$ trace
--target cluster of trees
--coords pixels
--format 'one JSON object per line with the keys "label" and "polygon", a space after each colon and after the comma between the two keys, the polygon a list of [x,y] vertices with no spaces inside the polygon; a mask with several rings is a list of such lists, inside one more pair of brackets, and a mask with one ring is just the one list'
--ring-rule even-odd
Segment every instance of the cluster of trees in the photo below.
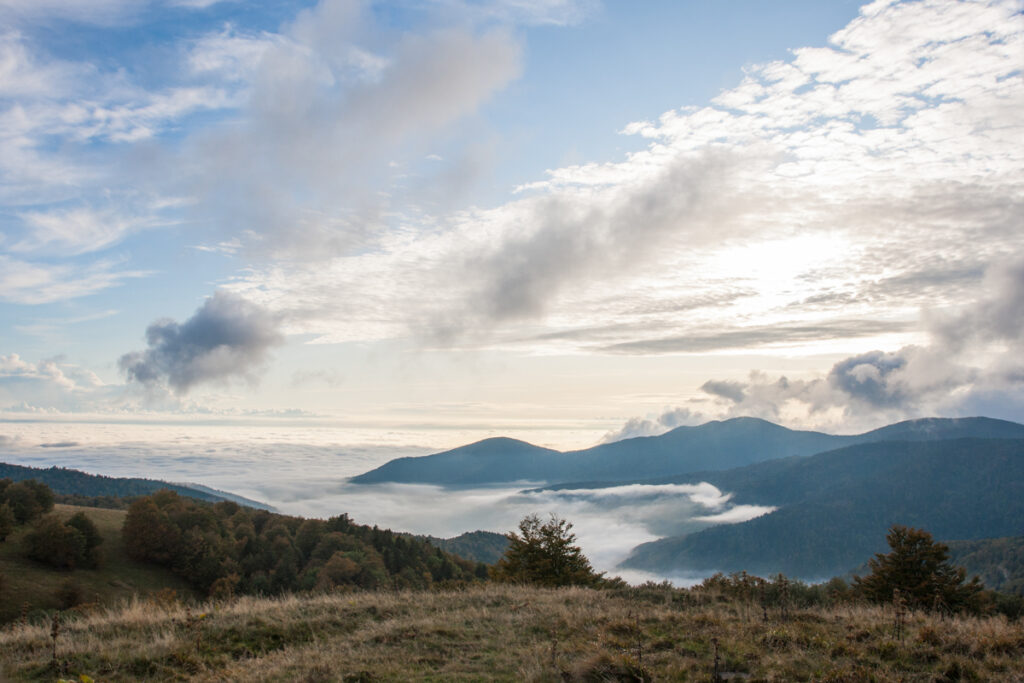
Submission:
{"label": "cluster of trees", "polygon": [[168,567],[198,588],[215,595],[238,593],[275,594],[288,591],[327,590],[348,586],[366,588],[425,588],[437,585],[449,585],[486,578],[487,567],[445,553],[425,541],[373,527],[353,524],[346,514],[326,520],[304,519],[243,507],[232,502],[202,503],[165,490],[139,499],[130,505],[122,533],[127,551],[134,558]]}
{"label": "cluster of trees", "polygon": [[51,510],[54,504],[54,497],[52,492],[45,484],[32,480],[14,482],[10,479],[0,479],[0,541],[4,541],[16,527],[30,522],[40,517]]}
{"label": "cluster of trees", "polygon": [[98,568],[102,561],[101,546],[103,539],[94,523],[82,512],[78,512],[66,521],[62,521],[57,515],[47,515],[39,520],[25,536],[23,541],[26,555],[32,559],[49,564],[59,569]]}
{"label": "cluster of trees", "polygon": [[83,513],[77,513],[66,521],[51,513],[54,506],[54,494],[48,486],[35,480],[27,480],[14,482],[10,479],[0,479],[0,541],[4,541],[18,525],[33,524],[23,538],[24,552],[27,557],[63,569],[73,569],[77,567],[97,568],[103,559],[99,547],[103,539],[93,522]]}

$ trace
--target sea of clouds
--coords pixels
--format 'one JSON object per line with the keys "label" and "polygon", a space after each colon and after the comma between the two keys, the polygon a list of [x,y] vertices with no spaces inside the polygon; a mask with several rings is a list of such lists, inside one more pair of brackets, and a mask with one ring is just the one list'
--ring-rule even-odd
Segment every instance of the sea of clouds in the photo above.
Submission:
{"label": "sea of clouds", "polygon": [[363,434],[247,425],[173,425],[30,423],[0,423],[0,461],[38,467],[61,466],[109,476],[150,478],[182,483],[198,483],[266,503],[284,513],[323,518],[346,513],[358,522],[410,532],[449,537],[473,530],[508,532],[527,514],[555,515],[572,521],[580,545],[597,570],[612,572],[631,581],[668,579],[686,585],[703,577],[684,575],[657,575],[614,569],[636,545],[667,536],[687,533],[716,524],[742,521],[769,512],[772,508],[733,504],[730,495],[707,483],[692,485],[632,485],[598,489],[585,488],[550,490],[539,488],[544,482],[518,482],[514,485],[453,489],[428,485],[392,484],[354,485],[348,479],[397,457],[423,455],[440,449],[406,444],[407,435],[377,435],[376,444],[358,443]]}

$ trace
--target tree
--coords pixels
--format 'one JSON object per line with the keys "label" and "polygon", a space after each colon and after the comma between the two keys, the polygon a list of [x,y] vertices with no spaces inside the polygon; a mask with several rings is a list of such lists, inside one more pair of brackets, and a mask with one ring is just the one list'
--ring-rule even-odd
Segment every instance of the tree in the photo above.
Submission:
{"label": "tree", "polygon": [[602,582],[602,575],[593,571],[589,561],[575,544],[576,536],[571,532],[572,524],[553,515],[548,522],[542,523],[538,515],[528,515],[519,524],[519,534],[512,532],[506,535],[509,540],[509,545],[504,555],[495,566],[494,579],[507,582],[539,584],[545,586],[596,585]]}
{"label": "tree", "polygon": [[73,569],[86,561],[86,539],[77,529],[66,524],[54,514],[40,519],[23,539],[26,554],[29,558],[46,563],[61,569]]}
{"label": "tree", "polygon": [[889,531],[886,539],[892,551],[887,554],[878,554],[868,562],[872,573],[865,577],[854,576],[854,587],[868,599],[878,603],[891,602],[896,588],[908,607],[930,609],[938,607],[953,610],[970,607],[982,587],[977,577],[966,583],[966,571],[949,563],[949,551],[947,546],[934,540],[928,531],[895,524]]}
{"label": "tree", "polygon": [[79,531],[85,540],[85,548],[83,565],[97,569],[103,560],[98,546],[103,543],[103,538],[93,521],[83,512],[79,512],[69,518],[65,524]]}
{"label": "tree", "polygon": [[27,480],[7,485],[0,494],[0,504],[5,502],[12,508],[17,524],[24,524],[53,509],[54,500],[53,495],[49,488],[43,484],[34,480]]}

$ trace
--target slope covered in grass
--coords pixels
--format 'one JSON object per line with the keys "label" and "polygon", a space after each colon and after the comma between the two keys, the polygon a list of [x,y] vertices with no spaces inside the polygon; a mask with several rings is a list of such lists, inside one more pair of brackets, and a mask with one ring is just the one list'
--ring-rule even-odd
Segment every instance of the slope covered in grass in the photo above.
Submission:
{"label": "slope covered in grass", "polygon": [[768,609],[767,620],[758,605],[706,590],[686,590],[657,587],[604,591],[486,585],[455,592],[367,592],[243,599],[191,609],[138,602],[118,611],[93,613],[62,625],[57,641],[57,669],[51,663],[49,622],[0,632],[0,677],[15,680],[53,680],[58,668],[68,677],[84,674],[101,681],[158,681],[180,679],[200,681],[328,681],[487,680],[512,681],[659,680],[712,680],[717,647],[719,671],[733,678],[768,681],[1020,680],[1024,675],[1024,625],[999,618],[945,618],[911,614],[903,640],[893,638],[891,609],[851,605],[821,608]]}
{"label": "slope covered in grass", "polygon": [[21,538],[29,531],[27,526],[20,528],[0,545],[0,573],[4,578],[0,591],[0,624],[19,617],[26,603],[30,611],[62,607],[58,592],[66,583],[71,582],[80,588],[82,601],[88,603],[113,604],[137,594],[146,595],[165,589],[177,591],[181,596],[192,596],[193,592],[186,582],[166,569],[132,560],[125,551],[121,535],[121,527],[126,515],[126,511],[63,505],[56,505],[53,512],[64,520],[79,512],[84,512],[95,525],[104,539],[100,547],[104,559],[100,569],[59,570],[23,557]]}

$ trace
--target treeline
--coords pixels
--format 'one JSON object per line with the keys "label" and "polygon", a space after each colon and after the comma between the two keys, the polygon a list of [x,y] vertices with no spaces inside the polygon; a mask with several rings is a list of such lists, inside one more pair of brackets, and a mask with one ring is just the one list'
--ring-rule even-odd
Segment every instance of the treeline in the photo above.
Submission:
{"label": "treeline", "polygon": [[268,595],[291,591],[329,590],[346,587],[373,588],[426,588],[439,585],[454,585],[487,577],[487,566],[450,555],[422,540],[378,528],[353,524],[346,514],[326,520],[293,517],[240,506],[232,502],[201,503],[165,490],[134,501],[129,508],[123,531],[126,550],[134,558],[168,567],[199,589],[217,597],[235,593]]}
{"label": "treeline", "polygon": [[47,485],[54,493],[88,497],[122,498],[148,495],[163,489],[168,489],[193,498],[215,502],[223,499],[223,497],[188,487],[155,480],[136,478],[120,478],[89,474],[76,470],[58,467],[38,468],[4,463],[0,463],[0,478],[6,478],[16,482],[31,480]]}

